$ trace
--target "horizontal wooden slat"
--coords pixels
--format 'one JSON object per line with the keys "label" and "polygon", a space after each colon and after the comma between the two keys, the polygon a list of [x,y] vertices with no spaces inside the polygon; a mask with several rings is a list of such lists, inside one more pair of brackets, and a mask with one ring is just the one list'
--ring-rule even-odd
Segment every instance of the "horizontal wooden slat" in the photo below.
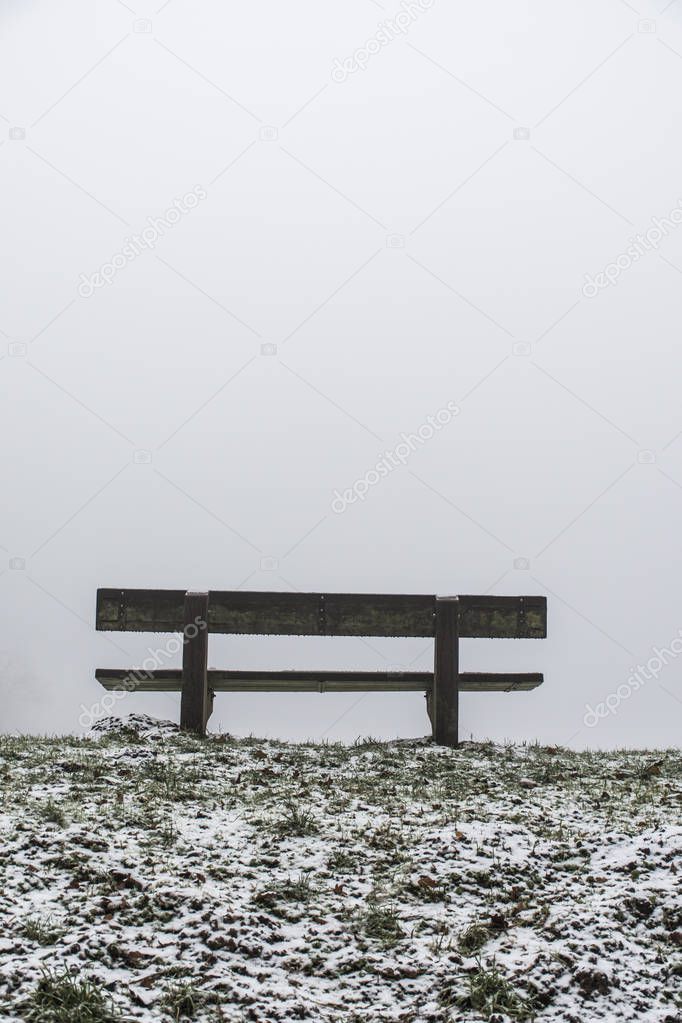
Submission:
{"label": "horizontal wooden slat", "polygon": [[466,595],[460,597],[460,617],[459,636],[469,638],[547,638],[547,602],[544,596],[480,596]]}
{"label": "horizontal wooden slat", "polygon": [[303,593],[211,591],[209,603],[209,627],[211,632],[231,634],[318,635],[321,631],[320,620],[320,595],[312,593]]}
{"label": "horizontal wooden slat", "polygon": [[214,591],[210,594],[209,617],[209,631],[236,634],[276,634],[319,636],[384,636],[419,637],[432,635],[435,598],[427,595],[374,595],[243,592]]}
{"label": "horizontal wooden slat", "polygon": [[497,692],[530,691],[543,684],[544,678],[543,673],[461,673],[459,677],[459,685],[460,691],[481,692]]}
{"label": "horizontal wooden slat", "polygon": [[178,669],[168,669],[146,672],[141,669],[98,669],[94,672],[96,678],[104,688],[110,691],[143,692],[182,692],[182,671]]}
{"label": "horizontal wooden slat", "polygon": [[[341,671],[268,671],[209,670],[208,675],[209,687],[215,692],[338,692],[369,691],[422,692],[433,687],[433,672]],[[145,692],[179,692],[182,688],[182,671],[173,669],[164,669],[146,673],[120,669],[98,669],[95,676],[105,689]],[[529,690],[543,684],[543,674],[461,673],[459,686],[460,691],[483,692]]]}
{"label": "horizontal wooden slat", "polygon": [[[309,594],[266,592],[211,591],[209,601],[209,631],[213,633],[267,635],[430,637],[434,635],[435,595],[341,594]],[[180,632],[183,627],[184,590],[100,589],[97,602],[97,630],[109,631]],[[480,596],[460,595],[460,637],[469,638],[544,638],[546,634],[546,597]]]}
{"label": "horizontal wooden slat", "polygon": [[328,594],[323,597],[326,617],[326,634],[334,636],[419,637],[434,635],[435,597],[424,595],[374,595]]}
{"label": "horizontal wooden slat", "polygon": [[184,608],[185,590],[99,589],[97,595],[97,609],[96,624],[97,630],[104,631],[177,632],[182,632],[184,625]]}

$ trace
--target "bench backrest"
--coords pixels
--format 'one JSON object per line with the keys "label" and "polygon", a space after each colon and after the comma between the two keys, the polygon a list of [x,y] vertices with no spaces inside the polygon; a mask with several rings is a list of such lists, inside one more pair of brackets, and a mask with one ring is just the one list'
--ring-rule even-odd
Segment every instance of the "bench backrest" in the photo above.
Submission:
{"label": "bench backrest", "polygon": [[[436,595],[416,595],[289,593],[253,591],[210,591],[208,605],[208,632],[227,634],[390,637],[431,637],[435,635]],[[459,637],[466,638],[545,638],[547,634],[547,601],[543,596],[464,596],[459,596]],[[96,627],[100,631],[182,632],[185,624],[184,610],[185,590],[98,589]]]}

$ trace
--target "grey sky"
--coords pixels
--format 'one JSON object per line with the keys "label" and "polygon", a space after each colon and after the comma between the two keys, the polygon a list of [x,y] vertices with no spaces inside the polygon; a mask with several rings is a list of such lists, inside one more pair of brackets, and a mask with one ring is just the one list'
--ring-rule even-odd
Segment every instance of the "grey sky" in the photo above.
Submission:
{"label": "grey sky", "polygon": [[[548,594],[550,638],[544,642],[463,642],[466,670],[544,670],[545,686],[530,694],[462,697],[462,733],[591,746],[678,744],[682,711],[682,660],[674,651],[657,675],[634,686],[631,670],[680,637],[682,549],[681,279],[682,4],[615,1],[556,3],[350,0],[347,4],[95,1],[0,3],[0,466],[5,492],[0,530],[0,729],[77,732],[80,713],[103,699],[93,668],[137,663],[164,638],[94,635],[96,586]],[[428,730],[422,696],[219,696],[212,726],[291,738],[420,735]],[[215,667],[429,667],[429,642],[212,639],[210,662]],[[377,461],[452,402],[460,413],[343,511],[332,507],[335,492],[358,491]],[[176,698],[127,696],[115,709],[176,716]],[[599,723],[586,725],[586,712],[611,697]]]}

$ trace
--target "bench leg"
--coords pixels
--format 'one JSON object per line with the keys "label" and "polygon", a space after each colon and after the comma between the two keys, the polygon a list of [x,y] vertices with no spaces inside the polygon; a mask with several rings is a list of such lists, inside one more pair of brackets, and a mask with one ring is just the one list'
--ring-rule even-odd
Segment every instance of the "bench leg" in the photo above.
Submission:
{"label": "bench leg", "polygon": [[435,644],[434,661],[434,677],[430,711],[433,739],[437,744],[452,747],[458,746],[459,663],[459,598],[436,598]]}
{"label": "bench leg", "polygon": [[209,696],[207,673],[208,651],[208,593],[188,592],[185,597],[184,612],[184,630],[183,667],[180,728],[200,734],[205,735],[207,722],[212,708],[212,701]]}

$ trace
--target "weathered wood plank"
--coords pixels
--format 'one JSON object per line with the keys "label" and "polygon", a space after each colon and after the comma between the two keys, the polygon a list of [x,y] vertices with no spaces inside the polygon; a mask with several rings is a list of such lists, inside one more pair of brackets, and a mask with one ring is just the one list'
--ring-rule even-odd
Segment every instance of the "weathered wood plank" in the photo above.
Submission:
{"label": "weathered wood plank", "polygon": [[440,745],[454,747],[458,745],[459,699],[459,627],[460,601],[456,596],[436,599],[435,647],[434,656],[434,676],[432,693],[429,706],[434,740]]}
{"label": "weathered wood plank", "polygon": [[434,599],[428,596],[331,594],[309,593],[214,592],[210,595],[210,631],[237,634],[267,634],[353,636],[427,636],[433,634]]}
{"label": "weathered wood plank", "polygon": [[97,594],[97,607],[96,626],[98,631],[181,632],[184,625],[184,610],[185,590],[109,589],[98,589]]}
{"label": "weathered wood plank", "polygon": [[[433,688],[433,672],[335,671],[296,671],[216,670],[207,671],[209,690],[216,692],[337,692],[369,691],[423,692]],[[180,692],[182,688],[182,671],[178,669],[161,669],[150,672],[136,672],[124,669],[97,669],[96,678],[106,690],[149,692]],[[543,675],[539,673],[461,673],[459,677],[459,692],[496,692],[529,691],[543,684]]]}
{"label": "weathered wood plank", "polygon": [[[209,632],[230,634],[429,637],[435,634],[436,597],[428,595],[337,594],[211,591],[209,603]],[[464,638],[545,638],[547,631],[547,606],[545,597],[483,596],[462,595],[460,599],[460,636]],[[183,628],[184,591],[174,590],[100,589],[97,595],[97,629],[107,631],[178,632]]]}
{"label": "weathered wood plank", "polygon": [[151,692],[182,692],[182,669],[160,669],[152,671],[145,671],[141,669],[99,669],[95,670],[95,677],[102,687],[109,691],[146,693]]}
{"label": "weathered wood plank", "polygon": [[547,638],[547,599],[542,596],[484,596],[464,595],[459,597],[460,604],[459,627],[459,638]]}
{"label": "weathered wood plank", "polygon": [[326,619],[325,634],[333,636],[410,637],[423,637],[433,635],[435,606],[434,598],[428,595],[328,594],[323,597]]}
{"label": "weathered wood plank", "polygon": [[210,595],[209,620],[211,632],[227,634],[320,635],[320,613],[321,595],[312,593],[301,593],[222,591],[212,591]]}
{"label": "weathered wood plank", "polygon": [[181,711],[180,728],[191,731],[204,736],[211,709],[211,699],[209,695],[207,673],[208,641],[208,611],[209,597],[208,593],[187,592],[184,601],[184,636]]}
{"label": "weathered wood plank", "polygon": [[459,692],[501,692],[530,691],[542,685],[544,681],[543,673],[459,673]]}

